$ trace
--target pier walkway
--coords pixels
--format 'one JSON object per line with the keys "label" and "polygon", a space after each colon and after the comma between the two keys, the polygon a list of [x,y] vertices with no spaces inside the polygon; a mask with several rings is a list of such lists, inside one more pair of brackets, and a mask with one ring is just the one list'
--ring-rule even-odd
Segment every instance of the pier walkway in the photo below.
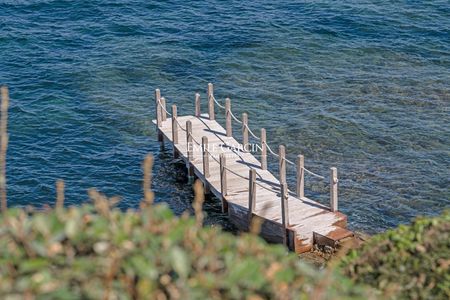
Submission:
{"label": "pier walkway", "polygon": [[[203,182],[206,192],[214,194],[221,202],[223,211],[228,213],[229,220],[241,230],[248,230],[256,217],[261,221],[260,235],[270,242],[283,243],[290,249],[298,253],[309,251],[314,244],[334,246],[341,240],[354,235],[346,229],[347,217],[338,211],[338,181],[336,168],[330,168],[329,178],[330,194],[330,205],[326,206],[304,196],[304,176],[315,176],[326,181],[325,176],[319,175],[305,168],[303,155],[298,155],[295,163],[286,158],[285,147],[280,145],[275,153],[266,142],[266,132],[262,128],[259,136],[249,129],[248,122],[248,115],[244,113],[241,118],[237,118],[231,110],[231,100],[227,98],[223,104],[214,98],[213,85],[209,83],[207,92],[208,106],[208,113],[202,114],[200,110],[200,94],[195,95],[195,115],[178,116],[176,105],[172,105],[170,112],[166,109],[166,99],[161,97],[160,90],[155,90],[156,119],[152,121],[157,125],[158,138],[161,143],[168,142],[173,145],[174,157],[182,159],[186,164],[189,176],[195,176]],[[286,179],[286,168],[288,164],[296,168],[297,178],[295,191],[288,190]],[[279,161],[279,178],[275,177],[267,168],[267,154],[275,155]],[[214,112],[216,105],[224,111],[226,120],[225,129],[216,121]],[[242,140],[238,141],[232,136],[233,122],[238,124],[242,134]],[[254,144],[249,143],[249,135],[258,142]],[[260,156],[259,161],[253,154]]]}

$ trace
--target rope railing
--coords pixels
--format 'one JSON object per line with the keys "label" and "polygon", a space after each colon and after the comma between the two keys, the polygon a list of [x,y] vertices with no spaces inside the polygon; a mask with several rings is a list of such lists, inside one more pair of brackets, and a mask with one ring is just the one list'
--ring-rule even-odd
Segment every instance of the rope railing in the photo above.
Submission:
{"label": "rope railing", "polygon": [[[278,153],[274,152],[267,142],[265,129],[261,129],[261,136],[257,135],[249,126],[247,113],[242,113],[242,119],[238,118],[231,109],[231,103],[229,97],[225,101],[225,106],[215,98],[214,93],[213,84],[208,84],[208,98],[209,120],[215,121],[214,105],[225,111],[226,119],[226,131],[227,137],[232,137],[232,120],[242,125],[242,145],[249,146],[248,134],[261,143],[262,147],[261,170],[267,170],[267,151],[279,160],[279,170],[280,174],[279,183],[279,189],[272,185],[265,183],[260,175],[256,178],[256,170],[249,168],[249,177],[240,174],[226,166],[224,154],[220,156],[220,160],[213,155],[209,150],[203,149],[203,158],[204,170],[210,170],[209,169],[208,156],[221,166],[221,187],[222,185],[222,174],[230,173],[253,184],[253,188],[249,188],[249,197],[253,199],[256,191],[254,186],[257,186],[268,191],[279,193],[281,191],[281,197],[283,203],[288,198],[290,193],[286,184],[286,165],[295,166],[297,171],[297,183],[296,196],[302,200],[304,197],[304,175],[305,173],[325,181],[326,177],[305,168],[303,155],[298,156],[296,162],[289,160],[286,156],[285,146],[280,145]],[[191,121],[187,121],[185,127],[178,121],[176,109],[175,105],[172,106],[173,114],[166,109],[166,101],[160,94],[160,90],[155,90],[155,94],[157,106],[157,127],[163,126],[161,121],[165,121],[167,115],[172,116],[172,137],[177,136],[177,129],[174,124],[176,123],[181,130],[186,132],[187,139],[204,148],[208,141],[206,137],[202,138],[202,142],[199,142],[193,135]],[[329,177],[330,187],[330,203],[331,211],[337,211],[337,185],[338,181],[336,168],[330,168],[331,173]],[[196,93],[195,116],[200,118],[200,94]],[[192,150],[188,151],[188,160],[193,159]],[[223,177],[224,185],[226,191],[226,177]],[[205,176],[209,177],[209,171],[207,176],[205,171]]]}
{"label": "rope railing", "polygon": [[221,109],[225,110],[225,107],[220,104],[216,99],[213,94],[212,96],[211,96],[214,101]]}
{"label": "rope railing", "polygon": [[201,146],[202,144],[197,141],[191,133],[190,135],[192,139],[196,144]]}
{"label": "rope railing", "polygon": [[[225,169],[237,176],[243,179],[248,180],[250,179],[244,176],[239,174],[225,166],[224,167]],[[209,150],[205,150],[210,156],[211,157],[219,164],[220,164],[220,161],[215,157],[214,156]]]}
{"label": "rope railing", "polygon": [[[235,175],[243,179],[248,180],[250,179],[246,177],[237,173],[226,166],[224,166],[225,169]],[[259,182],[257,180],[255,183],[262,188],[267,190],[268,191],[273,192],[274,190],[270,188],[265,186]],[[219,164],[220,164],[220,162],[210,151],[206,150],[205,150],[210,156],[215,161]]]}
{"label": "rope railing", "polygon": [[311,175],[323,180],[325,180],[325,177],[315,173],[303,167],[303,171],[304,170]]}
{"label": "rope railing", "polygon": [[233,113],[231,110],[229,112],[231,116],[238,124],[242,124],[242,121],[237,118]]}
{"label": "rope railing", "polygon": [[176,123],[177,123],[180,128],[181,129],[186,132],[188,130],[185,128],[183,128],[181,124],[178,120],[178,118],[175,118]]}
{"label": "rope railing", "polygon": [[274,152],[266,142],[264,143],[271,154],[278,158],[279,158],[279,155]]}
{"label": "rope railing", "polygon": [[[303,168],[307,173],[320,179],[325,180],[325,177],[311,171],[305,168]],[[250,128],[247,124],[244,124],[250,134],[257,140],[261,140],[261,138],[256,135]],[[264,142],[267,148],[271,154],[278,158],[281,157],[273,151],[267,142]],[[222,109],[226,110],[226,108],[222,105],[219,102],[215,97],[214,95],[211,95],[212,98],[217,105]],[[235,116],[231,110],[229,110],[229,112],[233,119],[239,123],[240,124],[242,124],[242,121],[241,121]],[[289,164],[293,166],[297,165],[292,161],[286,158],[283,159]]]}
{"label": "rope railing", "polygon": [[158,99],[158,103],[163,110],[170,116],[172,116],[172,114],[166,110],[166,109],[162,103],[161,104],[161,99]]}
{"label": "rope railing", "polygon": [[257,181],[255,183],[262,188],[267,190],[273,192],[274,190],[267,187],[263,185]]}
{"label": "rope railing", "polygon": [[[325,177],[315,173],[311,171],[306,168],[303,167],[304,170],[311,175],[323,180],[325,180]],[[267,143],[265,143],[266,146],[270,153],[276,157],[279,158],[280,156],[273,151]],[[296,166],[296,164],[290,160],[285,158],[283,158],[285,161],[291,165]]]}
{"label": "rope railing", "polygon": [[256,136],[252,131],[247,124],[243,125],[246,127],[248,131],[255,139],[260,140],[260,137]]}
{"label": "rope railing", "polygon": [[[305,168],[303,168],[307,173],[320,179],[325,180],[325,177],[315,173]],[[262,139],[256,135],[250,128],[247,124],[244,124],[248,131],[256,140],[260,141]],[[271,154],[278,158],[280,157],[279,155],[274,152],[267,142],[264,142],[267,148]],[[221,105],[214,95],[211,96],[215,103],[221,108],[225,110],[225,106]],[[235,116],[231,110],[229,110],[231,116],[234,120],[240,124],[242,124],[242,121],[241,121]],[[283,159],[289,164],[293,166],[295,166],[294,162],[286,158]]]}
{"label": "rope railing", "polygon": [[295,166],[295,163],[286,158],[284,158],[285,161],[290,164],[294,166]]}
{"label": "rope railing", "polygon": [[[326,179],[325,177],[314,172],[308,169],[303,167],[304,170],[309,174],[317,178],[324,180]],[[265,142],[265,144],[270,153],[276,157],[279,158],[280,156],[273,151],[267,142]],[[248,131],[255,139],[260,140],[260,138],[254,134],[254,133],[247,124],[243,125],[248,129]],[[161,107],[168,115],[172,116],[172,114],[167,111],[164,107],[160,100],[158,98],[158,102]],[[213,99],[217,105],[221,108],[225,109],[225,107],[221,105],[220,104],[213,95],[212,97]],[[176,117],[175,119],[177,123],[180,128],[181,129],[186,132],[186,129],[182,127],[182,126]],[[286,158],[282,158],[291,165],[295,166],[296,164],[290,160]],[[202,145],[195,138],[191,135],[193,140],[197,145]],[[242,124],[242,122],[237,119],[232,113],[230,109],[230,115],[231,113],[232,117]],[[218,162],[218,160],[210,154],[214,159]]]}

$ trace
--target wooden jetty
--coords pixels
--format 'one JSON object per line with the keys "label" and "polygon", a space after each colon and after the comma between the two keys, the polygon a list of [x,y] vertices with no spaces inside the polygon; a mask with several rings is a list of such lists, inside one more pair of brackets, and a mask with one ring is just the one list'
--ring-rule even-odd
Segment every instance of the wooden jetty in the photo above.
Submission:
{"label": "wooden jetty", "polygon": [[[325,206],[306,197],[304,193],[304,179],[306,174],[318,177],[325,180],[325,178],[305,168],[303,155],[298,155],[295,163],[287,159],[284,146],[280,145],[276,154],[267,143],[265,129],[261,129],[259,137],[248,127],[248,116],[245,112],[240,119],[232,113],[230,99],[226,99],[223,106],[214,97],[213,86],[210,82],[207,91],[208,113],[202,114],[200,107],[200,94],[195,94],[195,115],[179,116],[176,105],[171,105],[171,113],[167,110],[166,99],[162,97],[159,89],[155,89],[156,120],[152,120],[157,126],[158,139],[164,146],[164,139],[173,144],[174,157],[182,159],[186,164],[189,176],[198,178],[203,182],[206,193],[212,193],[221,201],[223,212],[228,213],[229,220],[241,230],[249,230],[253,220],[257,219],[261,221],[260,235],[270,242],[283,243],[290,249],[298,253],[309,251],[314,244],[334,246],[341,240],[353,236],[352,232],[346,229],[347,217],[338,211],[338,181],[336,168],[330,168],[329,180],[330,192],[330,206]],[[286,165],[293,165],[297,172],[296,190],[292,191],[288,189],[286,181]],[[267,153],[276,156],[279,161],[279,178],[274,177],[267,168]],[[224,129],[215,119],[215,105],[224,110],[226,122]],[[232,135],[232,122],[237,122],[242,133],[242,141],[237,141]],[[257,140],[257,144],[250,144],[249,136]],[[256,149],[260,156],[260,161],[253,155]]]}

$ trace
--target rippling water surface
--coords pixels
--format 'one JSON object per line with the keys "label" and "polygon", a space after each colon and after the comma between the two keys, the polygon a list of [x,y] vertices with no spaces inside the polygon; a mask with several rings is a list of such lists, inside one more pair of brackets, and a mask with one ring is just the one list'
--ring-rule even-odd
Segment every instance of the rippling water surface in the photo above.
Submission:
{"label": "rippling water surface", "polygon": [[[86,189],[93,186],[110,196],[123,195],[122,207],[137,207],[141,197],[141,161],[148,151],[156,155],[154,185],[157,201],[166,202],[178,213],[191,208],[192,191],[181,174],[183,169],[172,162],[170,149],[160,151],[150,119],[154,116],[153,91],[158,86],[170,103],[178,103],[180,113],[192,113],[194,93],[200,91],[204,97],[207,81],[214,82],[216,98],[232,97],[235,113],[249,112],[251,128],[266,127],[271,145],[286,144],[289,159],[302,152],[306,158],[306,167],[326,175],[330,166],[338,167],[340,182],[340,209],[348,215],[351,228],[369,232],[377,232],[404,222],[419,214],[436,214],[450,205],[450,5],[448,1],[367,1],[363,3],[344,1],[100,1],[0,1],[0,83],[9,85],[12,99],[10,114],[10,146],[8,154],[8,192],[10,205],[41,205],[55,202],[55,180],[61,178],[66,181],[68,203],[77,204],[87,200]],[[306,194],[326,203],[328,186],[307,176]],[[210,223],[226,224],[226,218],[220,214],[218,205],[212,201],[206,205]],[[269,168],[276,173],[277,162],[271,159]],[[294,170],[289,170],[290,185],[294,183]]]}

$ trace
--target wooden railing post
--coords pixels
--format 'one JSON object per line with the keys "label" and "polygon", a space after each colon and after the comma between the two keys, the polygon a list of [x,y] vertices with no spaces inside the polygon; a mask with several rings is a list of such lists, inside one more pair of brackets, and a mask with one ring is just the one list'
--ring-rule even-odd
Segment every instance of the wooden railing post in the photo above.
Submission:
{"label": "wooden railing post", "polygon": [[297,176],[296,189],[297,197],[301,199],[304,197],[304,156],[302,155],[298,155],[297,157],[296,166]]}
{"label": "wooden railing post", "polygon": [[161,117],[162,115],[161,119],[162,121],[166,121],[167,120],[166,105],[166,101],[165,97],[161,97],[160,102],[161,100]]}
{"label": "wooden railing post", "polygon": [[279,169],[280,183],[286,183],[286,160],[285,156],[286,156],[285,150],[285,146],[281,145],[279,147]]}
{"label": "wooden railing post", "polygon": [[172,135],[173,145],[178,144],[178,131],[177,114],[177,107],[176,105],[172,105]]}
{"label": "wooden railing post", "polygon": [[210,177],[209,162],[209,155],[208,150],[209,152],[208,145],[208,138],[205,136],[203,136],[202,139],[202,153],[203,169],[203,173],[205,177],[204,188],[204,192],[205,194],[209,194],[210,193],[210,189],[209,185],[207,181],[207,178]]}
{"label": "wooden railing post", "polygon": [[248,205],[249,209],[248,214],[248,224],[249,228],[250,228],[252,217],[255,210],[256,204],[256,172],[254,169],[250,169],[249,172],[249,194]]}
{"label": "wooden railing post", "polygon": [[226,126],[226,135],[227,137],[231,137],[232,135],[232,127],[231,106],[231,102],[230,98],[226,98],[225,103],[225,108]]}
{"label": "wooden railing post", "polygon": [[287,185],[284,181],[280,184],[281,196],[281,200],[282,220],[282,224],[284,229],[283,240],[284,245],[288,246],[288,231],[287,231],[289,224],[289,211],[288,202],[287,195],[288,197]]}
{"label": "wooden railing post", "polygon": [[226,163],[226,157],[224,153],[221,153],[219,157],[220,167],[220,175],[221,185],[222,205],[222,211],[224,214],[227,210],[227,204],[225,198],[227,194],[227,182]]}
{"label": "wooden railing post", "polygon": [[187,164],[188,174],[188,179],[189,183],[192,183],[194,178],[194,170],[192,166],[191,167],[191,163],[193,160],[193,148],[192,129],[192,125],[191,121],[186,121],[186,129],[187,149],[187,156],[188,160]]}
{"label": "wooden railing post", "polygon": [[200,99],[200,95],[201,94],[197,93],[195,95],[195,115],[196,117],[200,117],[201,113],[201,108],[200,103],[201,105]]}
{"label": "wooden railing post", "polygon": [[215,120],[214,107],[213,90],[213,85],[212,83],[208,83],[208,88],[207,92],[208,98],[209,116],[210,121],[211,120]]}
{"label": "wooden railing post", "polygon": [[172,132],[173,150],[173,154],[174,158],[177,158],[179,156],[176,148],[175,145],[178,144],[178,132],[177,113],[177,107],[176,105],[172,105]]}
{"label": "wooden railing post", "polygon": [[331,167],[333,168],[330,168],[330,208],[332,212],[334,212],[338,211],[338,183],[337,170],[335,167]]}
{"label": "wooden railing post", "polygon": [[191,162],[193,159],[193,148],[192,129],[192,125],[191,121],[186,121],[186,130],[187,148],[187,157],[189,162]]}
{"label": "wooden railing post", "polygon": [[161,94],[159,89],[155,89],[155,98],[156,114],[157,128],[161,127],[162,120],[161,117],[161,108],[159,103],[161,98]]}
{"label": "wooden railing post", "polygon": [[156,127],[158,138],[159,143],[160,141],[161,148],[164,148],[164,140],[162,132],[161,132],[160,128],[162,125],[162,115],[161,111],[162,111],[160,104],[161,94],[159,89],[155,89],[155,94],[156,114]]}
{"label": "wooden railing post", "polygon": [[263,170],[267,170],[267,154],[266,135],[266,131],[263,127],[261,130],[261,169]]}
{"label": "wooden railing post", "polygon": [[202,139],[202,149],[203,167],[203,173],[205,177],[206,178],[208,178],[210,176],[209,167],[209,163],[208,144],[208,138],[205,136],[203,136]]}
{"label": "wooden railing post", "polygon": [[248,143],[249,139],[248,132],[248,117],[247,113],[243,113],[242,116],[242,133],[243,141],[242,143],[243,147],[243,151],[247,151]]}

